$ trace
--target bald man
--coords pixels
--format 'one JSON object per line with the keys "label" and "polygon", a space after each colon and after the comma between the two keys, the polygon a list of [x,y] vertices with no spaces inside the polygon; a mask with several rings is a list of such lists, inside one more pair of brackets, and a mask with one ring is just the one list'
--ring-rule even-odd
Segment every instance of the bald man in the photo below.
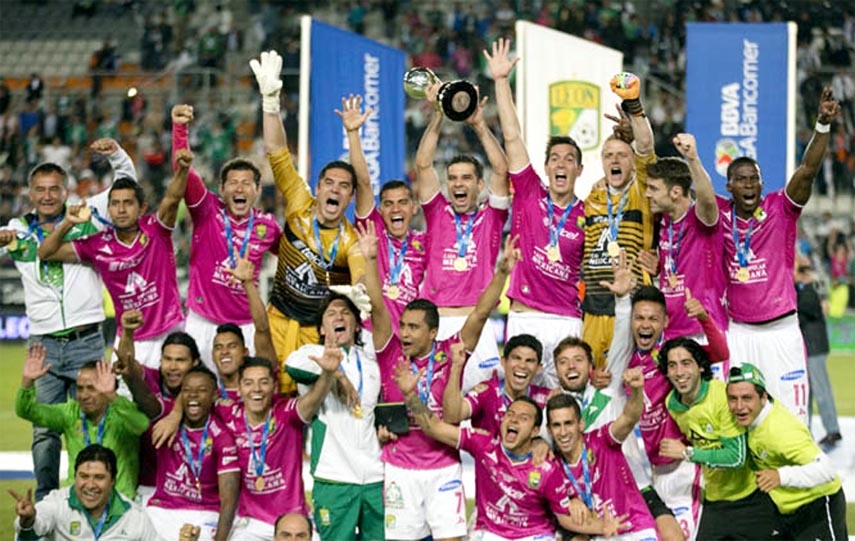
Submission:
{"label": "bald man", "polygon": [[277,541],[309,541],[312,537],[312,526],[308,517],[298,513],[288,513],[279,517],[276,521],[274,539]]}

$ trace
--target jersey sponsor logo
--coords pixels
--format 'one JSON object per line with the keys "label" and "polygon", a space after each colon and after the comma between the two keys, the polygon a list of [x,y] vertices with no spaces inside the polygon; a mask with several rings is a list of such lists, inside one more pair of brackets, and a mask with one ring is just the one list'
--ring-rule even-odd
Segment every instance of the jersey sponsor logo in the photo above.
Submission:
{"label": "jersey sponsor logo", "polygon": [[446,483],[439,487],[438,491],[443,492],[454,491],[462,486],[462,480],[453,480]]}
{"label": "jersey sponsor logo", "polygon": [[479,362],[478,367],[481,368],[491,368],[497,366],[499,363],[499,357],[493,357]]}
{"label": "jersey sponsor logo", "polygon": [[590,150],[598,146],[600,139],[599,127],[600,107],[600,90],[598,86],[587,82],[569,80],[552,83],[549,87],[549,113],[550,135],[569,136],[576,140],[582,150]]}
{"label": "jersey sponsor logo", "polygon": [[[404,509],[404,504],[402,492],[399,486],[393,481],[386,487],[385,500],[385,507],[388,509]],[[387,527],[389,527],[389,518],[391,517],[394,525],[395,519],[395,515],[387,515]]]}
{"label": "jersey sponsor logo", "polygon": [[80,521],[72,521],[69,526],[69,534],[74,536],[78,536],[81,534],[81,530],[82,526]]}
{"label": "jersey sponsor logo", "polygon": [[790,381],[802,379],[805,375],[805,369],[799,369],[787,373],[781,376],[780,379],[782,381]]}

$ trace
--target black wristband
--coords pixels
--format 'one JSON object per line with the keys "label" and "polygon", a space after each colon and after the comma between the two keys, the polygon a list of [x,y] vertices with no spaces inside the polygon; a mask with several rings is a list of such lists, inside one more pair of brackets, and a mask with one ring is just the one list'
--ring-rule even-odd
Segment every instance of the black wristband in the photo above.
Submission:
{"label": "black wristband", "polygon": [[645,116],[644,112],[643,107],[639,98],[632,99],[622,100],[621,106],[622,110],[628,114],[634,116]]}

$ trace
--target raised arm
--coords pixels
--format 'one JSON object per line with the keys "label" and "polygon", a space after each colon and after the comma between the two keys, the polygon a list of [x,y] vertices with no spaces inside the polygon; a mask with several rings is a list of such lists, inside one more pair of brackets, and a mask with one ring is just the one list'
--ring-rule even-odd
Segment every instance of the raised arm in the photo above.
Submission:
{"label": "raised arm", "polygon": [[179,205],[185,194],[187,184],[189,169],[194,157],[192,152],[185,149],[177,152],[174,158],[177,166],[172,180],[169,184],[165,194],[158,206],[158,220],[167,227],[171,228],[175,226]]}
{"label": "raised arm", "polygon": [[524,168],[531,162],[524,142],[522,138],[521,128],[513,100],[509,79],[510,75],[520,58],[509,59],[510,47],[510,39],[501,38],[492,44],[492,55],[485,50],[483,53],[495,83],[496,100],[508,163],[510,170],[516,172]]}
{"label": "raised arm", "polygon": [[377,249],[378,241],[375,226],[372,221],[367,221],[365,225],[357,224],[356,229],[358,237],[359,246],[365,261],[365,268],[364,281],[371,306],[372,337],[376,349],[382,348],[388,341],[394,331],[390,317],[383,300],[382,286],[378,272],[377,257]]}
{"label": "raised arm", "polygon": [[[113,179],[124,178],[129,178],[137,182],[137,173],[133,162],[127,152],[114,139],[108,138],[103,138],[95,141],[89,147],[92,152],[100,154],[108,160],[113,170]],[[96,210],[101,216],[107,216],[109,192],[112,184],[95,195],[88,199],[89,206]]]}
{"label": "raised arm", "polygon": [[254,280],[254,265],[247,257],[237,259],[237,265],[234,269],[227,267],[223,269],[227,274],[231,275],[233,280],[241,283],[247,295],[251,315],[255,329],[254,340],[255,354],[259,356],[274,362],[275,367],[277,358],[272,338],[266,307]]}
{"label": "raised arm", "polygon": [[[190,150],[188,127],[194,116],[194,110],[192,105],[181,104],[173,107],[171,112],[172,130],[172,159],[173,171],[177,171],[178,166],[176,160],[179,150]],[[188,172],[187,186],[184,196],[185,202],[191,207],[199,203],[207,192],[207,188],[198,172],[191,166]]]}
{"label": "raised arm", "polygon": [[471,127],[476,134],[484,149],[489,162],[493,171],[490,183],[490,191],[495,195],[506,198],[509,194],[508,165],[507,156],[493,133],[487,125],[483,117],[483,108],[488,98],[484,97],[478,104],[475,110],[465,122]]}
{"label": "raised arm", "polygon": [[457,342],[451,345],[452,361],[448,383],[445,387],[443,398],[443,419],[449,423],[458,424],[464,420],[471,417],[471,408],[468,402],[463,396],[461,387],[459,383],[461,381],[466,362],[466,351],[462,342]]}
{"label": "raised arm", "polygon": [[281,80],[282,57],[274,50],[262,52],[259,60],[254,59],[250,60],[250,66],[256,78],[262,98],[263,124],[263,137],[265,151],[269,153],[287,146],[286,136],[280,113],[280,92],[283,84]]}
{"label": "raised arm", "polygon": [[356,217],[366,217],[374,207],[374,193],[367,164],[362,147],[359,132],[364,123],[373,113],[372,109],[367,108],[364,113],[360,113],[362,98],[358,95],[350,95],[346,98],[342,98],[342,110],[334,111],[342,120],[342,124],[347,135],[350,162],[356,172]]}
{"label": "raised arm", "polygon": [[[437,107],[431,107],[432,115],[419,143],[415,157],[415,163],[417,182],[418,196],[422,202],[430,200],[440,189],[440,181],[434,165],[434,159],[440,135],[440,130],[443,118],[443,112]],[[437,93],[441,85],[436,83],[427,88],[427,102],[436,106]]]}
{"label": "raised arm", "polygon": [[134,309],[123,312],[121,319],[122,332],[117,350],[117,360],[113,365],[113,372],[122,377],[131,392],[132,398],[142,412],[151,420],[158,418],[161,414],[163,408],[161,403],[147,385],[144,379],[142,366],[135,360],[134,331],[143,325],[143,317],[141,311]]}
{"label": "raised arm", "polygon": [[519,236],[512,237],[508,236],[505,241],[503,252],[497,268],[491,281],[479,297],[476,305],[465,321],[460,331],[460,338],[467,351],[474,351],[482,331],[492,311],[497,305],[506,281],[512,270],[521,257],[521,251],[515,246]]}
{"label": "raised arm", "polygon": [[622,248],[619,257],[612,259],[613,282],[600,282],[601,286],[605,287],[615,295],[615,313],[613,337],[607,354],[605,370],[612,375],[608,388],[612,393],[613,397],[617,396],[622,380],[614,375],[621,374],[626,370],[632,355],[634,345],[631,333],[631,301],[629,293],[632,288],[632,264]]}
{"label": "raised arm", "polygon": [[441,443],[454,447],[458,444],[460,431],[459,427],[447,423],[438,418],[421,400],[416,392],[416,388],[419,378],[423,377],[425,369],[421,369],[417,374],[413,374],[407,362],[403,358],[394,368],[394,378],[405,399],[406,404],[416,422],[422,429],[424,433]]}
{"label": "raised arm", "polygon": [[821,94],[817,120],[814,133],[806,148],[800,165],[793,174],[786,187],[786,193],[792,201],[799,205],[805,205],[811,196],[813,181],[817,174],[824,158],[830,138],[830,124],[840,112],[840,104],[835,100],[830,86],[825,86]]}
{"label": "raised arm", "polygon": [[622,410],[610,428],[611,435],[618,441],[623,442],[633,431],[643,412],[644,404],[643,400],[644,392],[644,374],[640,367],[636,367],[625,370],[623,374],[623,382],[631,388],[631,393]]}
{"label": "raised arm", "polygon": [[332,385],[337,371],[344,356],[342,349],[335,344],[334,332],[330,328],[325,334],[324,352],[320,357],[309,354],[309,358],[322,368],[322,373],[306,394],[302,395],[298,400],[297,409],[302,419],[311,420],[316,415]]}
{"label": "raised arm", "polygon": [[610,85],[613,92],[622,99],[621,108],[629,115],[635,144],[635,153],[640,156],[648,156],[654,153],[654,140],[652,128],[644,112],[640,97],[640,79],[632,73],[623,72],[614,76],[610,81]]}
{"label": "raised arm", "polygon": [[680,153],[686,160],[689,168],[696,199],[695,212],[699,220],[706,225],[714,225],[718,219],[718,209],[714,189],[709,175],[703,166],[697,152],[697,145],[693,135],[685,133],[679,133],[673,139],[673,144]]}
{"label": "raised arm", "polygon": [[53,230],[39,245],[37,253],[39,259],[46,261],[58,261],[72,263],[80,261],[72,246],[71,242],[66,242],[63,240],[66,234],[76,225],[88,222],[91,216],[91,211],[84,200],[80,205],[68,205],[64,218]]}

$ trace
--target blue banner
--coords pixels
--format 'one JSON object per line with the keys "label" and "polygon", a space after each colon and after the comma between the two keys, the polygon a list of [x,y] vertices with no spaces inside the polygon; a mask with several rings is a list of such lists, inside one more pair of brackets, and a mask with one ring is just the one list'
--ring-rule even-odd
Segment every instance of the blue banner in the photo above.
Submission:
{"label": "blue banner", "polygon": [[687,131],[696,137],[700,158],[709,172],[717,193],[725,196],[726,168],[736,157],[747,156],[755,159],[760,165],[766,192],[784,187],[794,159],[794,90],[795,57],[794,52],[795,26],[790,23],[687,23],[687,70],[686,99]]}
{"label": "blue banner", "polygon": [[379,193],[379,186],[388,180],[405,178],[405,129],[404,120],[405,98],[402,83],[405,67],[405,53],[361,36],[312,19],[311,27],[311,62],[309,140],[310,163],[307,177],[314,190],[318,174],[328,162],[339,159],[348,160],[347,138],[340,119],[333,111],[342,109],[341,99],[351,94],[363,96],[363,108],[370,108],[374,111],[362,128],[361,139],[375,195]]}

